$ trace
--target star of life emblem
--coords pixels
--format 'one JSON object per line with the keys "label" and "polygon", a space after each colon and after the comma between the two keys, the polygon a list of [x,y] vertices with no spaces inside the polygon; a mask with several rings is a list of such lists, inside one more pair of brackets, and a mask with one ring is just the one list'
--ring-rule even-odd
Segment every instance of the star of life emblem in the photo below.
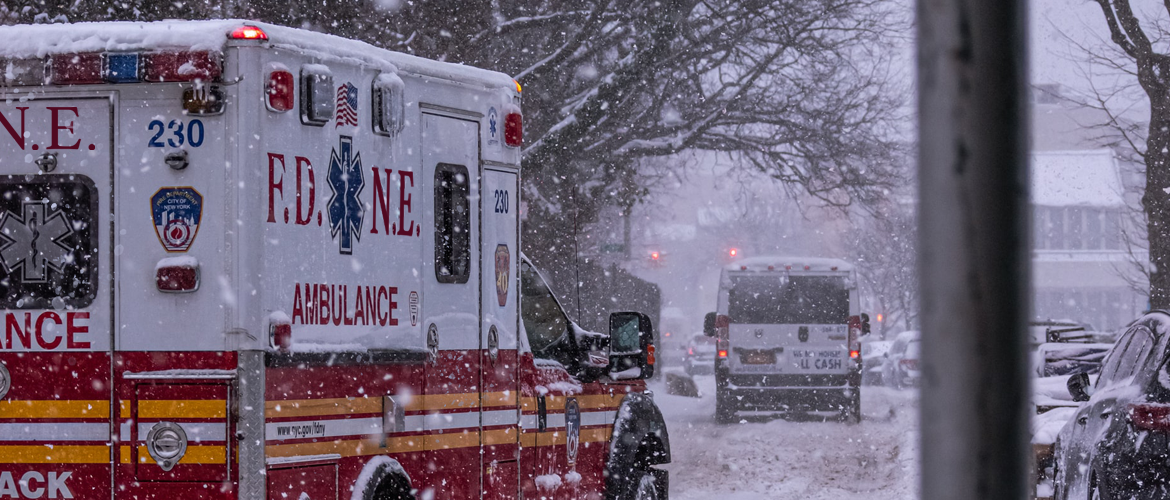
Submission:
{"label": "star of life emblem", "polygon": [[339,239],[339,252],[344,255],[352,254],[353,240],[359,240],[364,216],[364,208],[358,197],[364,187],[364,177],[359,153],[353,151],[352,138],[347,136],[341,136],[338,148],[333,149],[326,180],[332,192],[328,205],[328,212],[331,236]]}
{"label": "star of life emblem", "polygon": [[66,241],[74,234],[71,223],[54,203],[47,200],[23,201],[20,213],[6,211],[0,216],[0,263],[9,277],[16,276],[25,283],[43,283],[48,281],[49,269],[59,273],[74,264],[75,247]]}

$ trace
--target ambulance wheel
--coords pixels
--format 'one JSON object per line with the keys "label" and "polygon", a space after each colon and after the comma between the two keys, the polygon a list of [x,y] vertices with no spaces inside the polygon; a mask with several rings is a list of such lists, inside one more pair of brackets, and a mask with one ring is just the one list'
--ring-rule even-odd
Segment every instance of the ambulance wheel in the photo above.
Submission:
{"label": "ambulance wheel", "polygon": [[659,500],[663,498],[654,475],[647,472],[642,474],[635,485],[635,489],[632,496],[630,496],[631,500]]}

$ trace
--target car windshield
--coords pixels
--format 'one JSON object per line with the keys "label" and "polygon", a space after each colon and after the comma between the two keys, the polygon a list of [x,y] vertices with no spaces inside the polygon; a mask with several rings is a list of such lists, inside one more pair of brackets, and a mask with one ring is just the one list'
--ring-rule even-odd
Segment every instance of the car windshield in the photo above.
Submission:
{"label": "car windshield", "polygon": [[831,276],[742,276],[734,277],[729,291],[729,315],[732,322],[748,324],[842,324],[846,322],[849,311],[849,293],[843,278]]}

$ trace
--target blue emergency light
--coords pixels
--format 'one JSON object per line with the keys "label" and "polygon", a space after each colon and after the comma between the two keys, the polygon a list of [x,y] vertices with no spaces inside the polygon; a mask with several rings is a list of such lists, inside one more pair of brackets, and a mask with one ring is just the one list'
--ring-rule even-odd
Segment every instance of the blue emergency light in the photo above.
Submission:
{"label": "blue emergency light", "polygon": [[104,57],[103,77],[105,81],[112,83],[135,83],[140,81],[139,60],[139,55],[136,53],[106,53]]}

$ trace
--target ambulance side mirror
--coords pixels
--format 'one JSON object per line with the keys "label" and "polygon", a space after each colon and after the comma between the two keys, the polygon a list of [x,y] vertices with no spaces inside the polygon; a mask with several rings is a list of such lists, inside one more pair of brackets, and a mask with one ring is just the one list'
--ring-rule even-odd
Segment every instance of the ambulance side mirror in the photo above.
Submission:
{"label": "ambulance side mirror", "polygon": [[715,326],[717,314],[716,312],[709,312],[704,316],[703,330],[704,334],[709,337],[715,337],[716,333]]}
{"label": "ambulance side mirror", "polygon": [[610,377],[616,380],[647,379],[653,376],[656,361],[652,322],[647,315],[637,312],[618,312],[610,314],[610,340],[609,344],[610,368]]}

